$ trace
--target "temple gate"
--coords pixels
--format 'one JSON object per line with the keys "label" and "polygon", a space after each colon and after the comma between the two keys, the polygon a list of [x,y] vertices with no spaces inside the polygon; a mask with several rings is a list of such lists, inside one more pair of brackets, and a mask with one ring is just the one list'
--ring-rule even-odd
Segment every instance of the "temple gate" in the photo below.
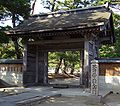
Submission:
{"label": "temple gate", "polygon": [[90,72],[91,64],[91,60],[98,58],[99,54],[98,50],[102,43],[113,43],[114,41],[114,34],[113,25],[112,14],[109,10],[109,9],[104,6],[98,6],[96,7],[91,7],[83,9],[77,9],[69,10],[62,12],[57,12],[45,14],[31,16],[28,20],[25,20],[22,24],[17,27],[6,32],[8,36],[12,37],[14,39],[18,38],[22,38],[23,39],[25,43],[24,50],[24,58],[23,56],[24,64],[24,68],[23,81],[24,85],[44,85],[48,84],[48,52],[52,51],[69,50],[77,50],[81,51],[82,55],[83,55],[81,60],[82,62],[83,69],[82,70],[82,79],[81,84],[86,86],[87,87],[91,86],[90,85],[91,79],[91,70]]}

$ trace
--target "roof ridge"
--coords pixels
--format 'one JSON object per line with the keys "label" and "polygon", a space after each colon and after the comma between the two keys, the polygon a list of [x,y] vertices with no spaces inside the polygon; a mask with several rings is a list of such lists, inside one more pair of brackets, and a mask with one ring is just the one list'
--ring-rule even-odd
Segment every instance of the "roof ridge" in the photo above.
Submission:
{"label": "roof ridge", "polygon": [[61,14],[74,12],[83,11],[96,9],[105,8],[107,9],[107,7],[105,3],[104,5],[94,6],[87,7],[83,8],[78,8],[69,10],[59,11],[47,13],[39,14],[37,14],[30,17],[33,17],[46,16],[50,15]]}

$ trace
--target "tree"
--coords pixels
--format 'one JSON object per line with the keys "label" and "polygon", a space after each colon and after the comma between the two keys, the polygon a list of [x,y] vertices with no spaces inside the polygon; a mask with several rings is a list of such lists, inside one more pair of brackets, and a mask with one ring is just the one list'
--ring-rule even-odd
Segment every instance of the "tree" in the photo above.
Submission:
{"label": "tree", "polygon": [[33,15],[36,2],[38,1],[36,0],[34,0],[33,4],[32,5],[31,15]]}
{"label": "tree", "polygon": [[120,21],[120,15],[114,14],[113,12],[113,16],[114,28],[115,38],[116,42],[115,43],[111,45],[112,44],[103,45],[101,46],[100,51],[100,57],[109,57],[107,58],[112,57],[110,58],[116,57],[120,57],[120,24],[119,19]]}
{"label": "tree", "polygon": [[75,69],[79,70],[80,66],[80,52],[78,51],[67,51],[63,52],[50,52],[49,55],[49,67],[56,67],[55,70],[55,74],[58,74],[60,69],[61,69],[64,74],[67,74],[67,70],[70,69],[71,69],[71,74],[75,73],[74,72],[74,68]]}
{"label": "tree", "polygon": [[20,16],[21,17],[24,17],[22,18],[27,19],[29,17],[30,11],[30,5],[29,0],[1,0],[0,3],[0,4],[6,11],[5,16],[7,17],[11,17],[13,23],[13,27],[17,26],[15,25],[17,20],[18,24],[21,20]]}
{"label": "tree", "polygon": [[[1,0],[0,3],[1,14],[2,12],[1,18],[7,19],[8,17],[12,20],[13,26],[14,27],[18,24],[22,22],[23,19],[27,19],[29,17],[30,13],[30,1],[28,0]],[[18,43],[19,39],[14,38],[11,40],[13,40],[16,53],[16,57],[19,58],[21,58],[21,54],[22,54],[20,50],[20,47]]]}
{"label": "tree", "polygon": [[85,7],[89,5],[91,3],[90,0],[83,0],[85,1],[81,0],[62,0],[64,1],[58,0],[43,0],[43,4],[45,8],[49,9],[51,12],[61,10],[67,10],[72,9]]}

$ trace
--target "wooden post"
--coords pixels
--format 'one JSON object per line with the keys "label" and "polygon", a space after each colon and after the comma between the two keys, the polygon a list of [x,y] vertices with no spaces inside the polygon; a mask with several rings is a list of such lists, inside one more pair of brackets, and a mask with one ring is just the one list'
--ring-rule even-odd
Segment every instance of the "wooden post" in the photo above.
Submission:
{"label": "wooden post", "polygon": [[35,82],[38,83],[38,76],[39,78],[38,72],[39,68],[38,70],[38,63],[39,65],[38,58],[38,45],[36,45],[36,78]]}
{"label": "wooden post", "polygon": [[24,46],[23,59],[23,67],[24,65],[23,70],[26,71],[27,69],[27,44],[24,45]]}
{"label": "wooden post", "polygon": [[83,73],[83,83],[86,87],[90,87],[91,79],[91,61],[95,59],[96,57],[97,59],[97,51],[95,47],[95,42],[91,40],[86,39],[86,41],[84,43],[84,66],[83,70],[84,68]]}
{"label": "wooden post", "polygon": [[88,86],[88,81],[89,83],[88,79],[89,65],[89,42],[90,41],[86,40],[84,42],[84,64],[83,77],[83,83],[87,88]]}
{"label": "wooden post", "polygon": [[25,74],[27,70],[27,42],[24,46],[23,59],[23,84],[24,86],[26,82],[25,79],[26,81]]}
{"label": "wooden post", "polygon": [[91,93],[94,95],[98,96],[99,94],[99,69],[98,60],[93,60],[91,63]]}
{"label": "wooden post", "polygon": [[38,60],[39,58],[38,63],[38,83],[41,85],[46,85],[48,82],[48,53],[44,51],[39,50],[38,55]]}
{"label": "wooden post", "polygon": [[23,74],[23,84],[26,86],[31,86],[35,85],[36,81],[35,83],[36,74],[35,69],[36,71],[36,47],[37,46],[33,45],[26,44],[24,54],[24,60],[23,58],[24,62],[24,70],[25,70]]}
{"label": "wooden post", "polygon": [[44,52],[44,84],[48,84],[48,52]]}
{"label": "wooden post", "polygon": [[83,69],[84,57],[84,51],[82,49],[80,52],[80,85],[83,85]]}

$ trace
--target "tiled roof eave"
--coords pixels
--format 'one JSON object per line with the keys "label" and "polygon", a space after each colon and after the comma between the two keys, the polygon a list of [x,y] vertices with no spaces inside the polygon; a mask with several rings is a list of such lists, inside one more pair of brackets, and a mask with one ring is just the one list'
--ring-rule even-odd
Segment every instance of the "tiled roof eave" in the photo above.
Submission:
{"label": "tiled roof eave", "polygon": [[64,28],[59,29],[61,28],[57,29],[49,29],[43,30],[29,31],[21,31],[17,30],[13,31],[13,29],[10,33],[10,30],[8,33],[6,32],[8,36],[25,35],[24,36],[37,34],[41,35],[42,33],[43,35],[49,33],[54,34],[65,33],[66,32],[70,33],[73,32],[71,33],[76,32],[80,32],[84,33],[94,31],[94,32],[99,31],[102,29],[100,28],[104,25],[101,24],[101,25],[96,26],[82,27],[83,28],[79,27],[75,27],[71,28],[73,27],[69,28],[66,28],[62,29]]}

